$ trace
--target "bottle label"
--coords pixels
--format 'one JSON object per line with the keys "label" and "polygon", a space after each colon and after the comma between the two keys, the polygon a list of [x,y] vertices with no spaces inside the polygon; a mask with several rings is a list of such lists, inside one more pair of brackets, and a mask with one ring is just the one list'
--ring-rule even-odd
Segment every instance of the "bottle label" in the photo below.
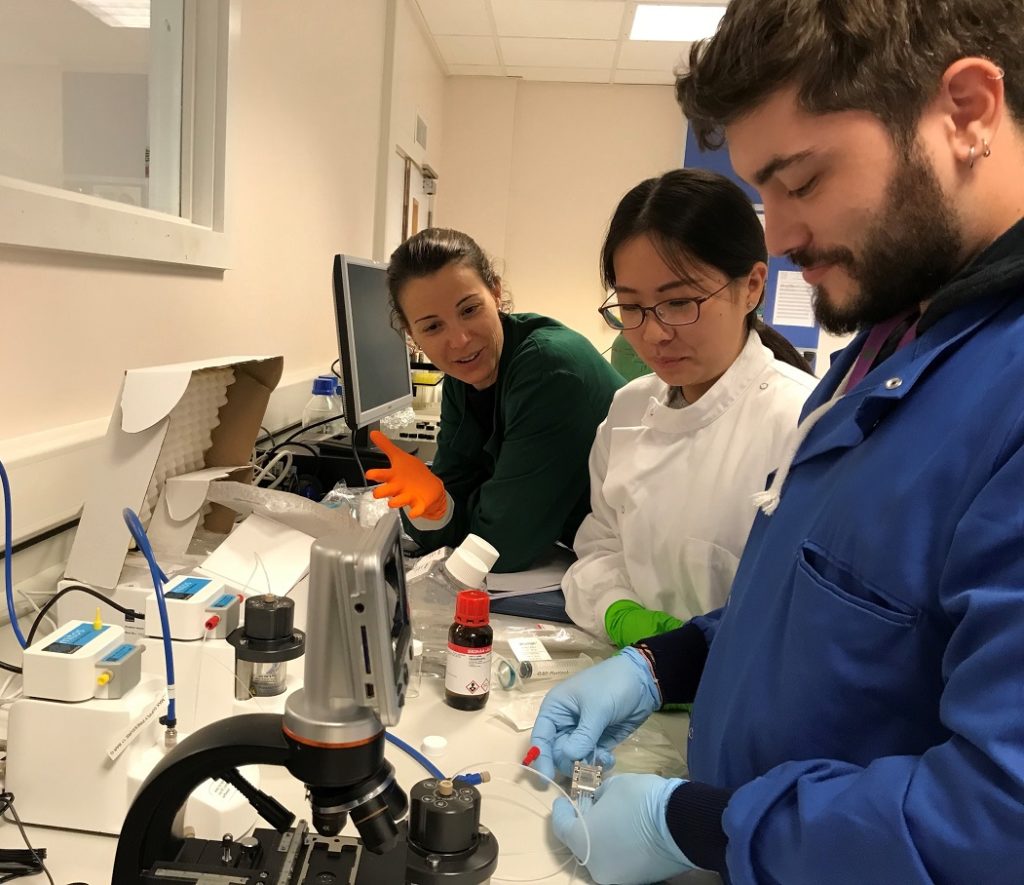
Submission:
{"label": "bottle label", "polygon": [[445,676],[445,689],[455,694],[470,696],[478,696],[488,693],[490,685],[492,646],[474,648],[461,646],[448,642]]}

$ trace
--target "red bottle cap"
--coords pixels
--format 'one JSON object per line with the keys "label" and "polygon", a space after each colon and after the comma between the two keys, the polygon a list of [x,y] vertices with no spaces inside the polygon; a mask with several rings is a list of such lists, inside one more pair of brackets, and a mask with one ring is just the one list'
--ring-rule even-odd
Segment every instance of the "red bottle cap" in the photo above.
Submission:
{"label": "red bottle cap", "polygon": [[458,592],[456,598],[455,622],[461,625],[473,627],[487,625],[489,621],[489,597],[485,591],[477,590],[466,590]]}

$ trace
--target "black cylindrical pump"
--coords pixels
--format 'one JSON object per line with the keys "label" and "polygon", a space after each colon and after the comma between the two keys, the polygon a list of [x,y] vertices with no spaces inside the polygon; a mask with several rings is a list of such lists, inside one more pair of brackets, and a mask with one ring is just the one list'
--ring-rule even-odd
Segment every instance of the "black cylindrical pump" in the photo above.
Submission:
{"label": "black cylindrical pump", "polygon": [[294,601],[289,598],[266,594],[247,598],[244,608],[244,623],[226,638],[235,650],[235,697],[239,700],[247,700],[252,697],[268,697],[281,694],[286,690],[287,662],[304,654],[305,635],[302,631],[294,629]]}

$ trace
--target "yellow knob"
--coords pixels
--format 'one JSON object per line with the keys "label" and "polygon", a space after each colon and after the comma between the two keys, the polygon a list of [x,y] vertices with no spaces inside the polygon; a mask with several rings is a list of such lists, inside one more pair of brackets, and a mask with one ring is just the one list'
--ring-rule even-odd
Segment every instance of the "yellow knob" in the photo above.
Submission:
{"label": "yellow knob", "polygon": [[112,675],[109,671],[102,671],[97,678],[97,683],[101,686],[105,685],[111,681]]}

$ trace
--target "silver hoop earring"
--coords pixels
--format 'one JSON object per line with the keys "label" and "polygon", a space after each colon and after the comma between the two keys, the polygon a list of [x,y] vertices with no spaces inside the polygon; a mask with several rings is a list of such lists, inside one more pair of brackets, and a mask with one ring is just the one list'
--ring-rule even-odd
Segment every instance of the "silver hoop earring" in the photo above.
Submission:
{"label": "silver hoop earring", "polygon": [[982,144],[983,148],[982,157],[986,158],[990,157],[992,152],[990,146],[986,140],[982,138]]}
{"label": "silver hoop earring", "polygon": [[975,160],[976,150],[974,145],[971,145],[969,150],[968,163],[969,169],[973,169],[975,165]]}

